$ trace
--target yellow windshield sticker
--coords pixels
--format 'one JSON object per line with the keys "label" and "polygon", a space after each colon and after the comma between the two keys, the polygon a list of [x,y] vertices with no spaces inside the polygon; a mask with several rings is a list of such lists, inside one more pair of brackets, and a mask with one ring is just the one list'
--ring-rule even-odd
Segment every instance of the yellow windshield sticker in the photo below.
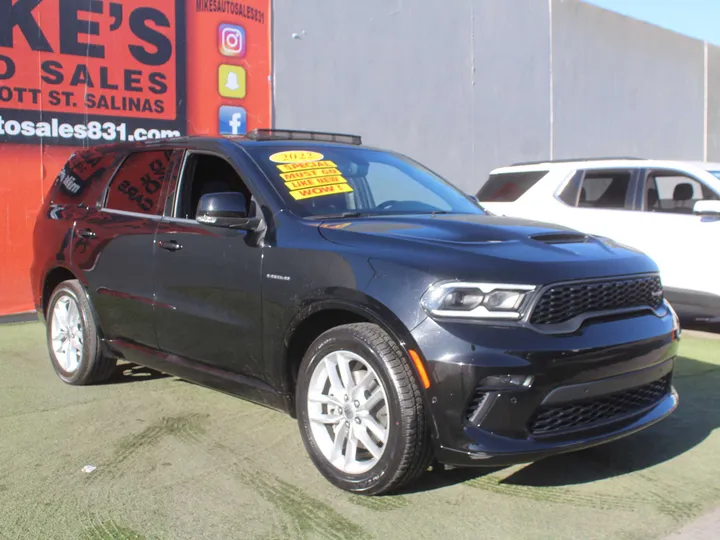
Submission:
{"label": "yellow windshield sticker", "polygon": [[295,200],[300,200],[335,194],[352,192],[353,190],[349,184],[345,183],[340,183],[340,184],[320,186],[316,187],[304,188],[289,192]]}
{"label": "yellow windshield sticker", "polygon": [[333,162],[328,160],[322,161],[308,162],[285,164],[276,165],[281,172],[289,172],[305,170],[319,169],[330,168],[334,168],[338,166]]}
{"label": "yellow windshield sticker", "polygon": [[311,151],[292,150],[290,151],[277,152],[269,156],[270,160],[276,163],[295,163],[319,161],[323,159],[323,154]]}
{"label": "yellow windshield sticker", "polygon": [[320,169],[300,171],[285,173],[281,173],[280,175],[285,181],[296,180],[307,178],[316,178],[326,176],[337,176],[341,175],[340,171],[335,168],[326,168],[324,169]]}
{"label": "yellow windshield sticker", "polygon": [[341,176],[327,176],[329,177],[311,178],[287,181],[286,185],[290,191],[302,188],[343,183],[347,183],[347,180]]}

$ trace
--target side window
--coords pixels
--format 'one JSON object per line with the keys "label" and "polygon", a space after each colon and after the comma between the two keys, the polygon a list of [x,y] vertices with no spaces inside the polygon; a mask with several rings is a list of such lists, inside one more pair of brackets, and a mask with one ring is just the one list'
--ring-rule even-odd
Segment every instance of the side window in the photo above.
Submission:
{"label": "side window", "polygon": [[648,175],[645,186],[645,198],[643,207],[645,211],[688,214],[692,213],[695,202],[702,200],[718,200],[718,196],[696,179],[670,171],[668,172],[655,172]]}
{"label": "side window", "polygon": [[174,217],[186,219],[195,219],[197,207],[201,197],[206,194],[221,192],[239,192],[244,194],[248,204],[248,213],[250,209],[251,193],[245,183],[230,163],[226,160],[216,156],[205,154],[188,154],[183,176],[180,180],[180,184]]}
{"label": "side window", "polygon": [[558,198],[567,205],[570,206],[576,207],[578,204],[583,173],[582,171],[575,171],[571,177],[558,195]]}
{"label": "side window", "polygon": [[[90,148],[72,154],[58,175],[55,181],[51,198],[53,204],[79,204],[85,201],[91,189],[98,196],[102,188],[103,180],[107,178],[111,173],[118,157],[115,153],[102,151],[94,148]],[[94,189],[97,184],[99,189]]]}
{"label": "side window", "polygon": [[534,171],[511,173],[492,174],[478,192],[477,197],[480,202],[514,202],[549,172],[546,169],[541,171]]}
{"label": "side window", "polygon": [[630,208],[627,203],[628,199],[628,193],[631,183],[631,172],[603,171],[587,171],[581,181],[577,206],[587,208],[612,209],[621,209]]}
{"label": "side window", "polygon": [[162,196],[163,188],[167,179],[167,170],[174,151],[146,151],[132,154],[123,162],[111,183],[108,190],[104,206],[106,209],[152,215],[161,215],[164,206]]}
{"label": "side window", "polygon": [[423,186],[399,169],[382,163],[370,163],[366,180],[374,203],[376,207],[389,201],[405,201],[410,199],[444,211],[450,210],[450,205],[444,200],[429,189]]}

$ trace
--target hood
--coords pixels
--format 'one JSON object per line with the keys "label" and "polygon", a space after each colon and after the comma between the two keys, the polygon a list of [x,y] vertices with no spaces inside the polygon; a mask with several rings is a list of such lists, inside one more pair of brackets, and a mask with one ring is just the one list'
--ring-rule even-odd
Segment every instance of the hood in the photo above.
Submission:
{"label": "hood", "polygon": [[[539,272],[538,278],[546,282],[550,275],[557,275],[559,280],[658,271],[651,260],[635,250],[615,243],[610,240],[589,235],[561,226],[523,219],[483,215],[443,215],[390,216],[357,218],[344,221],[328,221],[321,224],[318,230],[325,239],[336,244],[367,249],[371,257],[390,256],[406,260],[410,257],[422,264],[450,268],[455,275],[462,273],[459,269],[464,266],[478,268],[484,267],[503,268],[511,274],[517,274],[517,263],[534,263],[533,268]],[[529,274],[528,265],[523,265],[522,274]]]}
{"label": "hood", "polygon": [[546,234],[583,235],[566,227],[507,217],[466,214],[453,215],[441,214],[434,216],[430,215],[392,216],[358,218],[342,222],[324,222],[321,226],[322,234],[331,241],[350,238],[349,233],[400,238],[424,242],[469,245],[520,240],[533,236]]}

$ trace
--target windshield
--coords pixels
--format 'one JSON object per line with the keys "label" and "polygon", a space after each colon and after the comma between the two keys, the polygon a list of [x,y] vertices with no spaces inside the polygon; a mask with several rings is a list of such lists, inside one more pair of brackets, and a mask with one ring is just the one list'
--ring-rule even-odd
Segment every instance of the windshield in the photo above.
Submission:
{"label": "windshield", "polygon": [[707,171],[711,174],[720,179],[720,171]]}
{"label": "windshield", "polygon": [[461,191],[413,160],[388,152],[354,147],[293,144],[289,145],[265,145],[257,144],[245,148],[269,178],[292,211],[303,217],[345,217],[357,215],[445,213],[486,214],[482,208]]}

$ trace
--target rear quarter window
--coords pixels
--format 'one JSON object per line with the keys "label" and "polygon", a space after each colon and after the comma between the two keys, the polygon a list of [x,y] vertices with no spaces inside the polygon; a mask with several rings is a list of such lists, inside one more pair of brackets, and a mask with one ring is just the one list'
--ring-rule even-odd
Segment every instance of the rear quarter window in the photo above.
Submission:
{"label": "rear quarter window", "polygon": [[546,169],[541,171],[533,171],[509,173],[503,173],[491,174],[486,182],[476,195],[479,201],[484,202],[514,202],[525,193],[542,178],[549,172]]}
{"label": "rear quarter window", "polygon": [[56,204],[75,205],[85,203],[89,195],[94,193],[97,197],[104,187],[106,181],[113,170],[118,158],[114,152],[106,152],[96,149],[90,148],[72,153],[56,178],[52,188],[51,203]]}
{"label": "rear quarter window", "polygon": [[163,196],[163,189],[169,178],[168,171],[174,152],[162,150],[152,151],[145,150],[130,154],[120,167],[108,187],[104,209],[150,215],[161,215],[164,206]]}

